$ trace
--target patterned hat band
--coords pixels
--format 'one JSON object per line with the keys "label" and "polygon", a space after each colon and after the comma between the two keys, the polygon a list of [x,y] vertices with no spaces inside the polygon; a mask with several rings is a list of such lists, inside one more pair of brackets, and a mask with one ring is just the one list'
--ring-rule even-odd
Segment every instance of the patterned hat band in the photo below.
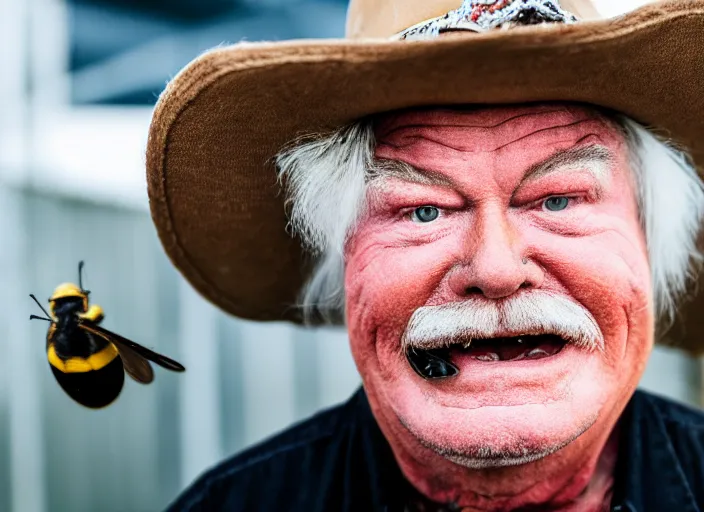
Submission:
{"label": "patterned hat band", "polygon": [[464,0],[462,6],[440,17],[424,21],[405,30],[395,36],[395,40],[423,40],[436,38],[443,32],[458,30],[465,30],[477,32],[484,32],[500,28],[504,29],[519,25],[529,25],[545,23],[562,23],[571,24],[578,21],[575,15],[562,9],[557,0]]}

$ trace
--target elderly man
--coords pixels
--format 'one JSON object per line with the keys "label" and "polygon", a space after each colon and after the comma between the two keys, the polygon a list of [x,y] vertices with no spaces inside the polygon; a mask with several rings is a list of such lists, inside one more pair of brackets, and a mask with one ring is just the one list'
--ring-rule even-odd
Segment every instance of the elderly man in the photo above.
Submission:
{"label": "elderly man", "polygon": [[238,45],[205,54],[179,75],[162,96],[152,126],[148,156],[152,212],[164,246],[175,264],[202,294],[227,311],[249,319],[344,323],[364,386],[348,403],[320,414],[212,469],[171,506],[170,510],[275,511],[496,511],[527,510],[655,512],[704,510],[704,414],[635,389],[655,342],[670,342],[694,353],[702,351],[696,314],[677,319],[676,312],[701,260],[696,243],[704,213],[704,191],[695,165],[704,163],[704,60],[694,46],[704,32],[704,1],[664,2],[610,21],[594,20],[595,12],[587,2],[524,0],[441,1],[357,0],[350,6],[348,32],[354,41]]}

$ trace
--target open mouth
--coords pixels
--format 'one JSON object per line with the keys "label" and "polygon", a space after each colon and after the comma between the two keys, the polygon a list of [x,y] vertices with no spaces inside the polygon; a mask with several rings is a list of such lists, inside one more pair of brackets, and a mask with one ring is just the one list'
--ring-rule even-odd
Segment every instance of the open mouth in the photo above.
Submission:
{"label": "open mouth", "polygon": [[416,373],[424,379],[434,379],[451,377],[459,374],[459,369],[456,364],[458,360],[468,358],[484,363],[511,362],[526,360],[537,360],[551,357],[559,353],[568,342],[555,334],[539,334],[497,338],[472,340],[471,344],[459,343],[442,348],[429,350],[411,347],[406,350],[406,356],[409,363]]}

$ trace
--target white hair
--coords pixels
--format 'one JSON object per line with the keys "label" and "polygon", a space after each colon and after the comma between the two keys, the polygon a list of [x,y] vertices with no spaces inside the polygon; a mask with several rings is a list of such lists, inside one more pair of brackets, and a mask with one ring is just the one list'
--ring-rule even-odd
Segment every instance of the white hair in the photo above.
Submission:
{"label": "white hair", "polygon": [[689,283],[695,283],[704,258],[696,245],[704,214],[704,186],[689,155],[684,151],[657,137],[649,130],[625,116],[616,119],[625,130],[637,186],[637,197],[641,225],[644,230],[650,264],[656,314],[660,324],[659,328],[665,330],[674,320],[679,300],[684,299]]}
{"label": "white hair", "polygon": [[311,136],[311,140],[300,139],[290,148],[277,156],[276,163],[281,171],[280,178],[286,178],[289,192],[286,204],[290,209],[290,225],[293,232],[298,234],[309,250],[318,260],[315,270],[303,290],[301,301],[305,322],[309,322],[317,312],[328,323],[344,321],[344,262],[343,249],[346,240],[354,228],[364,204],[367,172],[372,166],[374,150],[374,134],[370,123],[359,122],[324,137]]}
{"label": "white hair", "polygon": [[[310,324],[316,316],[328,323],[344,322],[344,246],[364,211],[367,188],[376,168],[374,157],[375,143],[372,120],[362,120],[328,135],[298,140],[279,154],[276,159],[281,181],[286,187],[291,227],[316,259],[316,266],[301,294],[300,303],[305,321]],[[668,328],[674,320],[679,300],[684,297],[690,282],[694,281],[704,259],[696,244],[704,213],[704,186],[687,154],[670,143],[657,137],[643,126],[624,116],[612,114],[608,116],[622,131],[628,144],[634,175],[640,219],[647,243],[658,329]]]}

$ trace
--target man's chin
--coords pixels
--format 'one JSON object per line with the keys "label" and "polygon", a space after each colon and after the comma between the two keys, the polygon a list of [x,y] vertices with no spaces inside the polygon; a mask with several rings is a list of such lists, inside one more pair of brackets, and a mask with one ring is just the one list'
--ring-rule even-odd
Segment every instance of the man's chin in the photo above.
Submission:
{"label": "man's chin", "polygon": [[413,414],[409,417],[399,416],[400,423],[422,446],[459,465],[473,469],[481,469],[514,466],[537,461],[567,446],[583,434],[596,422],[597,416],[575,417],[567,404],[562,407],[557,404],[543,405],[527,404],[523,406],[487,407],[464,411],[455,409],[434,417],[443,419],[439,421],[424,414]]}
{"label": "man's chin", "polygon": [[504,395],[491,400],[486,392],[480,403],[460,397],[450,401],[447,393],[436,395],[421,387],[406,386],[387,398],[396,416],[405,430],[423,446],[462,466],[473,468],[505,467],[533,462],[554,453],[573,442],[595,424],[604,404],[603,390],[576,380],[577,389],[567,393],[552,393],[545,389],[518,393],[509,401]]}
{"label": "man's chin", "polygon": [[569,445],[594,425],[608,399],[609,380],[598,355],[568,348],[558,356],[541,361],[518,364],[472,365],[460,361],[460,375],[449,379],[423,380],[407,364],[399,363],[396,367],[396,378],[386,383],[383,401],[393,411],[403,427],[421,445],[460,465],[471,468],[482,468],[514,466],[539,460]]}
{"label": "man's chin", "polygon": [[449,443],[444,439],[445,444],[438,444],[439,439],[428,439],[422,433],[415,431],[403,421],[405,427],[416,439],[423,446],[457,465],[476,470],[517,466],[535,462],[556,452],[573,442],[591,427],[595,423],[596,417],[578,427],[571,435],[557,435],[541,436],[510,433],[503,439],[499,439],[500,436],[494,435],[492,441],[483,441],[488,444],[479,444],[475,436],[463,439],[459,437]]}

